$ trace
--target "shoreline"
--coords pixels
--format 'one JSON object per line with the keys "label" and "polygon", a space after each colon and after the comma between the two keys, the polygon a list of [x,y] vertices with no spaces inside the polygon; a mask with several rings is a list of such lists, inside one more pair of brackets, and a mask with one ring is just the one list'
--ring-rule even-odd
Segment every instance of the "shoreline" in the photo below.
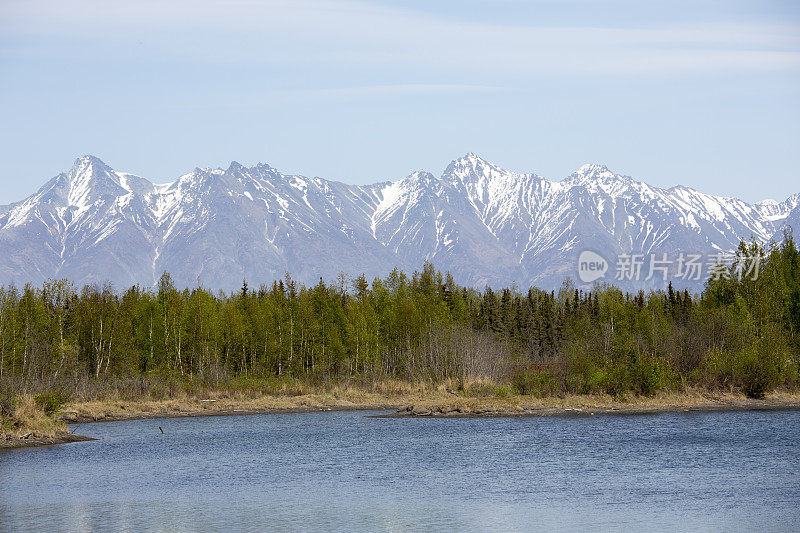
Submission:
{"label": "shoreline", "polygon": [[[598,415],[641,415],[686,412],[703,412],[800,410],[800,397],[793,398],[737,399],[722,399],[703,402],[689,402],[666,404],[648,402],[646,398],[638,398],[636,403],[615,402],[611,404],[587,403],[577,406],[566,406],[548,405],[547,397],[541,401],[546,405],[492,405],[493,402],[478,402],[472,406],[466,407],[448,402],[423,402],[418,405],[401,403],[355,404],[340,404],[288,407],[225,408],[217,409],[185,410],[160,409],[155,411],[118,414],[106,414],[96,415],[68,413],[62,414],[59,419],[68,424],[81,424],[124,421],[225,416],[240,416],[264,414],[287,414],[362,411],[394,411],[389,413],[372,416],[376,418],[462,418],[591,416]],[[569,399],[582,398],[578,396]]]}
{"label": "shoreline", "polygon": [[800,393],[775,393],[763,399],[753,399],[737,393],[712,394],[704,391],[668,392],[650,397],[617,398],[605,395],[579,395],[538,398],[527,396],[494,397],[490,396],[463,396],[449,389],[399,394],[379,394],[354,391],[338,394],[309,394],[296,397],[273,395],[239,398],[189,398],[155,401],[111,401],[75,403],[60,413],[59,420],[71,424],[166,418],[271,414],[312,413],[336,411],[393,411],[377,417],[488,417],[511,416],[567,416],[615,414],[656,414],[665,412],[767,410],[800,409]]}
{"label": "shoreline", "polygon": [[188,418],[226,416],[242,416],[260,414],[287,414],[333,412],[382,410],[395,410],[399,408],[398,404],[390,405],[324,406],[310,407],[268,408],[207,410],[191,411],[162,411],[124,415],[107,415],[95,416],[79,414],[59,417],[61,420],[69,424],[82,424],[106,422],[114,422],[140,420],[148,420],[168,418]]}
{"label": "shoreline", "polygon": [[407,406],[392,413],[375,416],[383,418],[467,418],[530,417],[564,417],[618,415],[645,415],[688,412],[722,412],[800,410],[800,400],[788,401],[766,399],[762,400],[750,400],[739,403],[695,403],[664,405],[631,405],[611,406],[589,405],[582,407],[520,407],[513,409],[479,409],[465,411],[458,408],[443,407],[430,409]]}
{"label": "shoreline", "polygon": [[[449,389],[380,394],[354,390],[296,396],[262,395],[256,396],[206,398],[189,397],[160,400],[109,400],[71,403],[55,416],[63,424],[77,424],[166,418],[331,412],[336,411],[391,411],[384,414],[370,415],[376,418],[486,418],[509,417],[560,417],[619,415],[643,415],[676,412],[694,412],[800,410],[800,393],[776,392],[763,399],[752,399],[736,393],[713,394],[706,391],[667,392],[650,397],[615,398],[607,395],[594,395],[538,398],[527,396],[494,397],[490,396],[463,396]],[[8,435],[0,439],[0,450],[5,450],[95,440],[63,429],[49,435],[29,433],[26,438]]]}
{"label": "shoreline", "polygon": [[52,435],[38,435],[33,433],[26,437],[18,437],[7,435],[3,438],[0,438],[0,452],[17,449],[41,447],[78,442],[94,441],[96,438],[71,433],[68,431],[60,431]]}

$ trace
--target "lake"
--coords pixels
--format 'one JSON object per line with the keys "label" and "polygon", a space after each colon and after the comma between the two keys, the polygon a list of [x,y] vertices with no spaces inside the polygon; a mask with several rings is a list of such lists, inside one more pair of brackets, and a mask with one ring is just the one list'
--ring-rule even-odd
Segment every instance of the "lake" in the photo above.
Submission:
{"label": "lake", "polygon": [[376,412],[338,412],[165,419],[85,424],[76,432],[101,440],[0,453],[0,531],[123,531],[242,530],[429,531],[630,530],[797,531],[800,526],[800,411],[696,412],[633,416],[450,419],[369,417]]}

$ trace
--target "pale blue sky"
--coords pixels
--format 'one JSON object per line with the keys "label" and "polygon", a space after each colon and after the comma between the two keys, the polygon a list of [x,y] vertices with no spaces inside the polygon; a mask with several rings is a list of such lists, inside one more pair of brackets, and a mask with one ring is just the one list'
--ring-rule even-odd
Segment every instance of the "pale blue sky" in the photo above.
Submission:
{"label": "pale blue sky", "polygon": [[768,197],[781,199],[800,190],[800,2],[699,0],[689,1],[484,0],[363,2],[354,0],[214,1],[0,0],[0,205],[22,199],[82,154],[92,153],[114,167],[163,183],[198,166],[227,166],[230,161],[268,163],[283,171],[359,183],[399,178],[419,168],[439,173],[450,160],[471,150],[505,168],[561,179],[585,162],[597,162],[661,187],[682,183],[709,192],[755,201]]}

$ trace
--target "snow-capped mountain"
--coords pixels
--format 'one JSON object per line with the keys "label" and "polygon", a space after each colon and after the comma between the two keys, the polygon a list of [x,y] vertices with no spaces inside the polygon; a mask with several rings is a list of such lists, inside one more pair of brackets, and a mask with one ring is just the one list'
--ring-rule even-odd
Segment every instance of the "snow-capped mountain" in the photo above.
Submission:
{"label": "snow-capped mountain", "polygon": [[[741,239],[780,240],[786,227],[800,230],[800,193],[780,202],[768,200],[754,204],[705,194],[687,187],[656,188],[598,165],[585,165],[562,181],[506,171],[471,153],[451,162],[440,177],[420,170],[396,182],[362,186],[284,174],[262,163],[248,168],[234,162],[226,169],[196,169],[169,184],[154,184],[144,178],[116,171],[92,155],[79,158],[70,170],[53,178],[33,195],[16,204],[0,207],[0,283],[40,283],[46,279],[66,277],[79,284],[110,281],[118,287],[153,284],[165,270],[171,273],[177,285],[234,289],[246,278],[252,286],[281,277],[287,272],[305,284],[346,274],[384,275],[395,266],[412,271],[428,260],[469,286],[504,285],[556,287],[567,277],[577,278],[577,257],[583,250],[592,250],[606,258],[611,270],[605,279],[613,282],[614,261],[621,254],[711,254],[735,249]],[[645,281],[616,281],[628,288],[659,285],[661,278]]]}

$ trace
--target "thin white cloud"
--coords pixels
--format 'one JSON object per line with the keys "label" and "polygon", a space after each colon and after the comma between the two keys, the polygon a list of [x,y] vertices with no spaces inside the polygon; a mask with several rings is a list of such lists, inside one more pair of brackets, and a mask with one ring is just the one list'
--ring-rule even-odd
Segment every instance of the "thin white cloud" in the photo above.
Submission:
{"label": "thin white cloud", "polygon": [[319,96],[329,98],[341,98],[345,99],[354,98],[389,96],[395,95],[434,94],[469,93],[480,93],[502,91],[509,90],[503,87],[486,85],[438,84],[395,84],[393,85],[374,85],[301,91],[302,95]]}
{"label": "thin white cloud", "polygon": [[[29,54],[70,54],[70,46],[78,46],[88,54],[112,52],[155,61],[207,61],[263,65],[274,64],[362,69],[387,68],[430,76],[438,73],[463,81],[473,76],[478,86],[497,74],[639,75],[726,71],[800,70],[800,34],[796,26],[775,24],[732,24],[676,25],[651,28],[502,25],[476,22],[349,0],[235,1],[221,2],[207,0],[160,2],[145,0],[134,2],[32,0],[6,5],[0,28],[26,42]],[[25,53],[18,44],[3,54]]]}
{"label": "thin white cloud", "polygon": [[[244,89],[237,92],[236,98],[221,101],[217,98],[214,102],[214,107],[232,109],[254,109],[277,108],[293,105],[306,105],[316,103],[359,101],[400,97],[412,98],[417,97],[432,97],[462,94],[475,94],[516,91],[516,89],[497,86],[464,85],[456,84],[421,84],[397,84],[336,87],[317,89],[275,90]],[[197,94],[182,95],[182,104],[183,108],[207,109],[209,105],[209,96],[201,92]]]}

